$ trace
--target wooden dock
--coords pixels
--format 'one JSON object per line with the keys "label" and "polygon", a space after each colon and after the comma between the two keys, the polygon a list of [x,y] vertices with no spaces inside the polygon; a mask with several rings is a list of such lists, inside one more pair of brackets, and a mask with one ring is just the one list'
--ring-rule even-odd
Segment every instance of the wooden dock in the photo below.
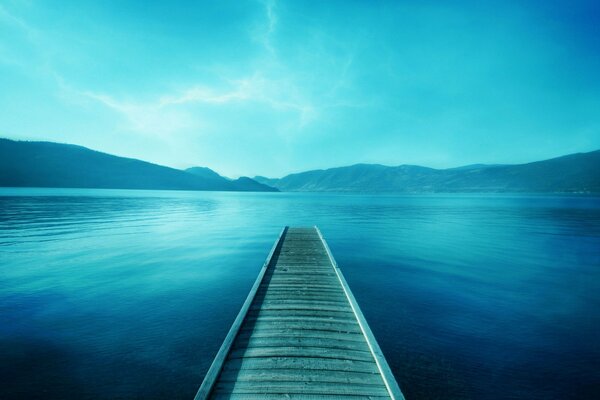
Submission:
{"label": "wooden dock", "polygon": [[205,378],[195,399],[353,399],[404,399],[384,357],[347,284],[318,228],[286,228],[282,231]]}

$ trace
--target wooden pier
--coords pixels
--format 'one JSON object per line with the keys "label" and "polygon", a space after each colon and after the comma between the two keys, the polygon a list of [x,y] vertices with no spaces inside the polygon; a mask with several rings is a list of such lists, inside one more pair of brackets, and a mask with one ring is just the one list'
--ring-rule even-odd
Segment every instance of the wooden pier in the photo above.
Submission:
{"label": "wooden pier", "polygon": [[368,399],[404,399],[384,357],[347,284],[318,228],[286,228],[282,231],[205,378],[195,399]]}

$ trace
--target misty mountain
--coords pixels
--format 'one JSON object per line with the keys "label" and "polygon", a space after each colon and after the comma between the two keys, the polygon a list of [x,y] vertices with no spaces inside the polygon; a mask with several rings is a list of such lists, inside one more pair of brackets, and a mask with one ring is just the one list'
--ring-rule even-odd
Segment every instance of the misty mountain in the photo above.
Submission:
{"label": "misty mountain", "polygon": [[207,167],[194,167],[184,170],[187,172],[212,182],[218,182],[231,185],[236,189],[233,190],[244,191],[277,191],[279,190],[266,184],[257,182],[257,181],[248,177],[241,177],[234,180],[224,177]]}
{"label": "misty mountain", "polygon": [[202,178],[209,180],[217,181],[222,182],[227,179],[211,169],[207,167],[192,167],[185,170],[187,172]]}
{"label": "misty mountain", "polygon": [[600,150],[592,152],[574,154],[547,160],[517,165],[486,165],[480,164],[448,169],[438,169],[409,165],[404,165],[392,167],[374,164],[364,164],[291,174],[279,179],[268,178],[257,176],[255,180],[277,188],[283,191],[326,191],[349,192],[390,192],[413,193],[456,192],[575,192],[600,193]]}
{"label": "misty mountain", "polygon": [[230,181],[214,173],[219,179],[211,176],[208,172],[203,176],[135,159],[120,157],[88,149],[80,146],[47,142],[34,142],[0,139],[0,186],[9,187],[55,187],[88,188],[143,189],[197,190],[213,190],[226,191],[249,190],[255,191],[276,190],[257,183],[253,185],[244,180],[242,182]]}

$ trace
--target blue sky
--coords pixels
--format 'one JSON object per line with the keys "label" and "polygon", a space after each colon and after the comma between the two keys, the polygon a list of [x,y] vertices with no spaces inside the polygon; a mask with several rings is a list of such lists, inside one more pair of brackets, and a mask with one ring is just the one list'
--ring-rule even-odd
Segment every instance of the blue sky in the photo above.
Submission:
{"label": "blue sky", "polygon": [[0,1],[0,137],[65,142],[181,168],[197,165],[208,166],[227,176],[262,175],[277,177],[290,172],[365,162],[395,165],[408,163],[437,167],[450,167],[473,163],[518,163],[600,148],[600,3],[596,1],[405,1],[241,1],[187,2],[63,1]]}

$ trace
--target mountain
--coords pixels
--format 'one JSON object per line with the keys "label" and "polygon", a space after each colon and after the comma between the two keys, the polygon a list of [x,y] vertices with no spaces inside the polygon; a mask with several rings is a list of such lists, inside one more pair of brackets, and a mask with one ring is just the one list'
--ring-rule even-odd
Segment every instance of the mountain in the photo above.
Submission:
{"label": "mountain", "polygon": [[192,174],[209,180],[219,181],[228,180],[219,174],[211,169],[207,167],[192,167],[187,169],[184,171]]}
{"label": "mountain", "polygon": [[410,165],[404,165],[393,167],[374,164],[360,164],[344,167],[310,171],[288,175],[279,179],[266,178],[258,176],[254,178],[256,181],[273,186],[283,191],[326,191],[349,192],[391,192],[414,193],[451,192],[573,192],[600,193],[600,150],[587,153],[579,153],[542,161],[516,165],[488,165],[478,164],[448,169],[436,169]]}
{"label": "mountain", "polygon": [[34,142],[0,139],[0,186],[9,187],[54,187],[87,188],[146,189],[201,190],[235,191],[240,190],[277,190],[260,184],[251,185],[244,181],[241,185],[214,174],[221,179],[211,178],[208,173],[205,177],[179,170],[150,163],[135,159],[120,157],[88,149],[80,146],[47,142]]}
{"label": "mountain", "polygon": [[275,178],[269,178],[262,176],[255,176],[253,179],[253,180],[269,186],[275,187],[273,186],[281,179]]}
{"label": "mountain", "polygon": [[280,191],[278,189],[266,184],[258,182],[251,178],[247,177],[241,177],[232,181],[232,182],[238,190],[243,191]]}
{"label": "mountain", "polygon": [[279,190],[266,184],[257,182],[253,179],[246,177],[241,177],[235,180],[232,180],[222,176],[209,168],[205,167],[194,167],[184,170],[187,172],[194,175],[213,182],[220,182],[224,184],[228,184],[235,188],[234,190],[241,191],[279,191]]}

